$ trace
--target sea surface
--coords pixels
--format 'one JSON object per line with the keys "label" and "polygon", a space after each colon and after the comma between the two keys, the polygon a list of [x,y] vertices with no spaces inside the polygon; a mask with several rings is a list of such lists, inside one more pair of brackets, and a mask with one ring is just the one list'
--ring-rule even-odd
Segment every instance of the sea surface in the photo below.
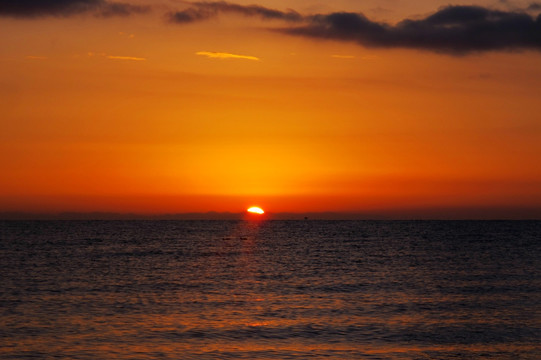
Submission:
{"label": "sea surface", "polygon": [[541,221],[306,221],[0,221],[0,359],[488,359],[541,359]]}

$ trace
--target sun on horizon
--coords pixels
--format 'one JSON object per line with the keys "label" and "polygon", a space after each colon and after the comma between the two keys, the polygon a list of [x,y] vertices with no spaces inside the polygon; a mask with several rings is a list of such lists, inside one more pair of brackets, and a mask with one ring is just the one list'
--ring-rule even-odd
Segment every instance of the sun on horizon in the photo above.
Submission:
{"label": "sun on horizon", "polygon": [[264,210],[262,208],[255,206],[254,206],[247,209],[247,212],[253,214],[257,214],[261,215],[264,214]]}

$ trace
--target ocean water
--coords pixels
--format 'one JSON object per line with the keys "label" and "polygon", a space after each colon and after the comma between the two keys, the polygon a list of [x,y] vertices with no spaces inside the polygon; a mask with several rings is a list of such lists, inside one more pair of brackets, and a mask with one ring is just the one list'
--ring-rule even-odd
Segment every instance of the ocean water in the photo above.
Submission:
{"label": "ocean water", "polygon": [[305,221],[0,221],[0,359],[530,359],[541,360],[541,222],[529,221]]}

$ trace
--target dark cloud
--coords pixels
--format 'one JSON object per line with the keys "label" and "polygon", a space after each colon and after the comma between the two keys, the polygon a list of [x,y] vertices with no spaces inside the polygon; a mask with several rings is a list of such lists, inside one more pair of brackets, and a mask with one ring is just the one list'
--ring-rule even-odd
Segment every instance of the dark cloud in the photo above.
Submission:
{"label": "dark cloud", "polygon": [[90,12],[102,16],[125,16],[134,13],[148,12],[149,8],[144,6],[140,6],[123,3],[110,2],[105,0],[0,0],[0,16],[19,17],[26,18],[46,16],[67,16],[77,14]]}
{"label": "dark cloud", "polygon": [[[341,12],[304,16],[292,10],[285,12],[254,5],[246,6],[224,2],[195,2],[188,9],[170,14],[170,20],[179,23],[188,23],[210,19],[222,13],[233,13],[270,20],[274,19],[287,20],[296,24],[277,30],[288,34],[313,38],[347,41],[353,41],[367,47],[406,48],[422,49],[431,51],[461,54],[483,51],[515,49],[530,49],[541,50],[541,15],[535,18],[523,12],[493,10],[478,6],[448,6],[422,19],[406,19],[394,25],[373,21],[359,13]],[[533,3],[529,8],[534,9],[539,4]]]}
{"label": "dark cloud", "polygon": [[250,17],[258,17],[263,19],[272,20],[301,21],[303,18],[300,14],[292,10],[282,11],[267,8],[257,5],[249,5],[247,6],[229,3],[221,1],[219,2],[197,2],[191,3],[191,7],[185,10],[171,13],[170,18],[173,22],[182,23],[187,23],[210,19],[216,17],[221,13],[232,13]]}
{"label": "dark cloud", "polygon": [[528,11],[541,11],[541,3],[537,2],[533,2],[535,3],[531,3],[527,8]]}
{"label": "dark cloud", "polygon": [[313,16],[306,25],[281,30],[286,33],[308,37],[351,41],[355,41],[365,46],[374,47],[397,47],[423,49],[432,51],[462,54],[479,51],[514,49],[532,49],[541,50],[541,15],[535,19],[524,13],[498,11],[475,6],[448,6],[421,20],[405,20],[393,26],[371,21],[361,14],[353,13],[337,13]]}

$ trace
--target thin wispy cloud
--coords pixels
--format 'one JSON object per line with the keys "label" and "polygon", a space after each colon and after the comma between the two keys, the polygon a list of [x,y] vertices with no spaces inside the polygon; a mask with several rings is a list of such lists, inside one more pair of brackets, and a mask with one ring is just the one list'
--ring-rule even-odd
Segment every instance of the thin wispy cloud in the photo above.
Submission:
{"label": "thin wispy cloud", "polygon": [[[530,49],[541,50],[541,14],[534,18],[525,11],[509,11],[495,10],[477,6],[447,6],[422,19],[405,19],[395,25],[373,21],[361,13],[341,12],[322,14],[302,15],[292,10],[282,11],[271,9],[256,5],[247,6],[222,2],[196,2],[187,9],[169,14],[170,20],[180,24],[202,21],[224,14],[232,13],[269,20],[287,20],[291,24],[274,30],[289,35],[318,39],[354,42],[366,47],[389,48],[409,48],[455,54],[466,54],[475,52]],[[538,3],[534,3],[529,7],[536,8]]]}
{"label": "thin wispy cloud", "polygon": [[146,61],[146,58],[139,57],[123,56],[117,56],[110,55],[106,56],[108,59],[117,60],[138,61]]}
{"label": "thin wispy cloud", "polygon": [[256,61],[260,61],[260,58],[253,56],[228,53],[220,52],[216,52],[200,51],[195,53],[197,54],[195,55],[205,56],[209,58],[218,59],[239,59]]}
{"label": "thin wispy cloud", "polygon": [[135,34],[122,32],[119,32],[118,35],[122,37],[130,39],[134,39],[135,38]]}
{"label": "thin wispy cloud", "polygon": [[24,18],[31,18],[49,16],[58,16],[65,17],[78,14],[91,13],[95,15],[104,17],[119,16],[126,16],[137,13],[144,13],[149,11],[151,7],[119,2],[113,2],[105,0],[11,0],[0,0],[0,16]]}
{"label": "thin wispy cloud", "polygon": [[283,11],[272,9],[257,5],[242,5],[220,1],[218,2],[196,2],[190,3],[191,7],[182,11],[172,12],[169,15],[170,20],[177,23],[188,23],[206,20],[216,17],[222,13],[235,14],[250,17],[257,17],[266,20],[281,20],[297,22],[302,20],[304,17],[297,12],[292,10]]}
{"label": "thin wispy cloud", "polygon": [[146,61],[147,59],[143,57],[125,56],[114,55],[110,55],[105,53],[100,53],[88,52],[87,55],[89,57],[95,57],[93,56],[101,57],[112,60],[131,61]]}

